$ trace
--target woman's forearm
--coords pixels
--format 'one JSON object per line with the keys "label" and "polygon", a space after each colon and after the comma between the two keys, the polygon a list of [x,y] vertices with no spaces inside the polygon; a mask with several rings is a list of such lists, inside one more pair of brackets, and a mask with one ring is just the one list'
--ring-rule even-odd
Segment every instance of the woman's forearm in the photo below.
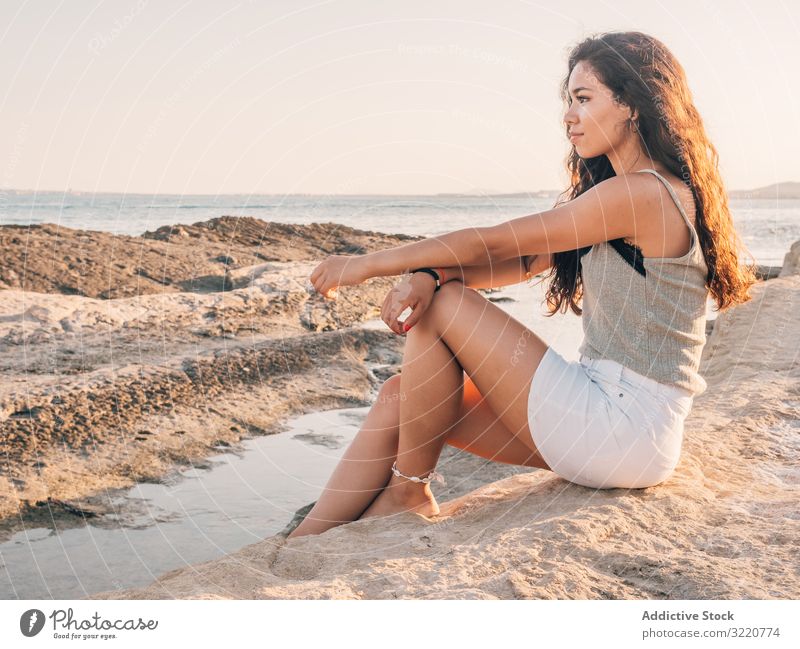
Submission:
{"label": "woman's forearm", "polygon": [[391,276],[403,274],[420,267],[453,267],[487,265],[492,261],[489,251],[489,243],[487,239],[487,228],[467,228],[388,249],[381,250],[364,255],[364,261],[370,277]]}
{"label": "woman's forearm", "polygon": [[526,274],[523,258],[516,258],[479,266],[449,267],[443,268],[445,282],[455,279],[461,281],[466,286],[472,288],[494,288],[516,284],[525,280]]}
{"label": "woman's forearm", "polygon": [[449,267],[441,269],[444,274],[444,282],[456,279],[460,281],[470,288],[496,288],[520,283],[528,279],[528,273],[534,276],[545,271],[552,266],[552,257],[545,255],[533,255],[514,258],[481,266]]}

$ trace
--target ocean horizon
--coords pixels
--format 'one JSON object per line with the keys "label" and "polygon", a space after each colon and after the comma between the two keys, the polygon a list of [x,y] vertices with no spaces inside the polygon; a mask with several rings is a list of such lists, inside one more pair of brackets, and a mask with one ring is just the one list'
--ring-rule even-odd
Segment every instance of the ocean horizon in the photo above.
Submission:
{"label": "ocean horizon", "polygon": [[[487,226],[552,208],[559,192],[550,190],[529,194],[483,195],[449,194],[410,195],[400,194],[251,194],[164,194],[38,192],[0,190],[0,225],[24,226],[47,223],[74,229],[104,231],[119,235],[138,236],[166,225],[193,224],[222,216],[249,216],[269,221],[302,225],[323,222],[332,222],[363,230],[430,237],[466,227]],[[800,239],[800,199],[729,198],[735,225],[756,263],[767,265],[781,265],[789,242]]]}

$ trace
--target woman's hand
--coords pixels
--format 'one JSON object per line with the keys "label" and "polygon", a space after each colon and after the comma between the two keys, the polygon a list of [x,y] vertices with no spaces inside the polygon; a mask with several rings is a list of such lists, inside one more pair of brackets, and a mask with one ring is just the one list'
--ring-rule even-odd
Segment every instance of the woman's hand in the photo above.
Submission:
{"label": "woman's hand", "polygon": [[337,297],[337,287],[342,286],[347,286],[359,284],[369,279],[370,275],[365,267],[364,255],[330,255],[314,269],[310,277],[310,281],[315,289],[325,297],[333,299]]}
{"label": "woman's hand", "polygon": [[[388,292],[381,311],[381,319],[388,325],[391,330],[399,335],[405,335],[403,325],[410,329],[421,317],[432,301],[436,286],[436,282],[429,274],[419,272],[406,277]],[[403,323],[398,322],[399,317],[409,306],[413,311]]]}

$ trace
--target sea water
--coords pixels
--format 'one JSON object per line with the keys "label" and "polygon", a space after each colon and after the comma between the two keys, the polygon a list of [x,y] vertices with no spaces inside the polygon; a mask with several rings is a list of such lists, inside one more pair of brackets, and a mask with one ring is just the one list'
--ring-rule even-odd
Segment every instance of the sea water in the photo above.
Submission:
{"label": "sea water", "polygon": [[[297,224],[333,222],[360,229],[386,233],[432,236],[467,227],[484,227],[552,208],[556,195],[543,196],[381,195],[196,195],[42,192],[21,192],[6,190],[0,194],[0,224],[21,225],[51,223],[74,229],[96,230],[135,236],[165,225],[192,224],[221,216],[250,216],[269,221]],[[730,207],[736,228],[756,263],[766,265],[781,265],[790,244],[800,238],[800,199],[730,199]]]}

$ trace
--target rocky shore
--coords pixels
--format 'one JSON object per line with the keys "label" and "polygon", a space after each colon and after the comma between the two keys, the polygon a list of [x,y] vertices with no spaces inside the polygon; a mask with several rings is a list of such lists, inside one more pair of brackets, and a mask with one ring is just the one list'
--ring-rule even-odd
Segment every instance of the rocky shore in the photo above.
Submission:
{"label": "rocky shore", "polygon": [[308,276],[326,254],[351,254],[399,245],[413,238],[355,230],[338,224],[286,225],[246,218],[224,217],[190,226],[168,226],[136,238],[53,226],[0,226],[0,243],[5,251],[0,266],[0,410],[2,469],[0,473],[0,540],[36,522],[83,525],[87,516],[99,520],[109,512],[108,489],[123,489],[142,481],[158,481],[185,465],[202,466],[203,458],[250,437],[278,432],[286,419],[306,412],[365,404],[382,381],[399,369],[403,341],[392,332],[360,328],[363,323],[378,316],[384,297],[397,278],[376,278],[342,293],[337,301],[327,301],[308,288]]}

